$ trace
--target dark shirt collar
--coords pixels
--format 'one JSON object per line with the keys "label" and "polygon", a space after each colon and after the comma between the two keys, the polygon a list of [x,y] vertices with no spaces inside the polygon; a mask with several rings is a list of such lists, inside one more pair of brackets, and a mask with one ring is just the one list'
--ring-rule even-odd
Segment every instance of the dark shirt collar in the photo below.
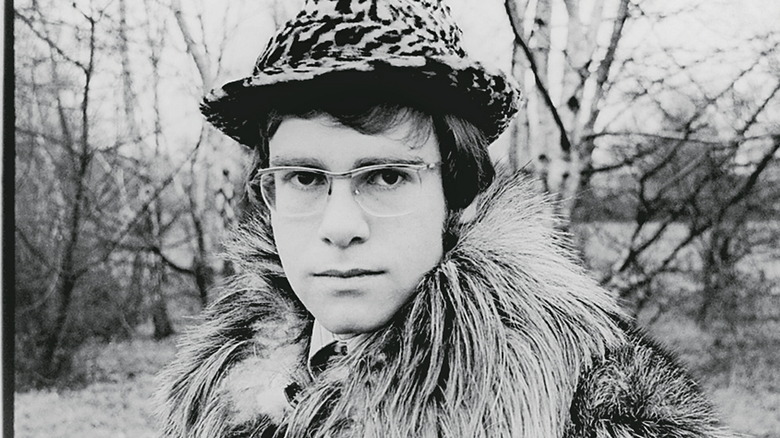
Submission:
{"label": "dark shirt collar", "polygon": [[334,355],[345,355],[350,353],[355,347],[358,344],[367,337],[367,334],[359,334],[349,337],[340,336],[329,331],[315,319],[311,336],[307,363],[310,374],[314,377],[321,372],[330,357]]}

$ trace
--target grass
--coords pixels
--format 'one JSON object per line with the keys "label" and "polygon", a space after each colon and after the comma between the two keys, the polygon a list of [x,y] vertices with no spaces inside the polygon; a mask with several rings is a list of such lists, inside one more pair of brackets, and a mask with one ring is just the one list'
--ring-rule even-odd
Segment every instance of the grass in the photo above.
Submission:
{"label": "grass", "polygon": [[703,390],[707,393],[724,422],[734,431],[759,438],[780,437],[780,322],[749,323],[728,329],[704,331],[693,322],[671,311],[648,328],[651,334],[676,353],[701,384]]}
{"label": "grass", "polygon": [[27,437],[156,437],[149,397],[154,389],[151,374],[138,377],[119,382],[102,382],[93,384],[81,390],[69,390],[60,392],[48,391],[31,392],[15,395],[15,436],[20,438]]}
{"label": "grass", "polygon": [[748,434],[757,438],[775,438],[780,436],[780,393],[775,391],[751,390],[740,387],[727,387],[714,390],[711,394],[712,399],[718,408],[724,421],[735,431]]}
{"label": "grass", "polygon": [[91,344],[81,350],[75,361],[83,373],[82,379],[96,382],[79,389],[33,391],[16,394],[14,400],[15,422],[14,427],[15,437],[78,437],[82,438],[103,437],[158,437],[155,426],[151,398],[155,388],[154,376],[162,366],[173,358],[175,348],[173,339],[157,343],[149,338],[103,345]]}

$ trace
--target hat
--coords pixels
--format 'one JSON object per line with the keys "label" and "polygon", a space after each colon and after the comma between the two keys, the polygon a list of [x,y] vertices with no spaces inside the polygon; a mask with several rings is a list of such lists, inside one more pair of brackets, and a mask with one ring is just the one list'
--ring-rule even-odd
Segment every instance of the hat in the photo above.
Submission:
{"label": "hat", "polygon": [[273,36],[256,62],[252,75],[211,91],[202,101],[201,110],[209,122],[229,136],[246,146],[253,147],[260,142],[260,122],[268,111],[297,99],[339,99],[342,93],[380,95],[403,102],[405,98],[428,109],[441,109],[464,118],[481,130],[490,143],[505,130],[518,108],[519,91],[513,79],[500,72],[490,70],[468,56],[461,46],[461,31],[451,18],[449,8],[440,0],[306,0],[302,10]]}

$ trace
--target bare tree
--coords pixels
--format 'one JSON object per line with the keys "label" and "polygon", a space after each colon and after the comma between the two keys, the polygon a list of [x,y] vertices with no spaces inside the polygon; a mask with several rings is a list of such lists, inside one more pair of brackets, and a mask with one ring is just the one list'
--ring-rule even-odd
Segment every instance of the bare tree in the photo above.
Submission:
{"label": "bare tree", "polygon": [[[521,114],[511,158],[517,166],[529,166],[561,201],[559,213],[574,220],[615,219],[630,223],[628,238],[621,239],[619,256],[603,269],[602,282],[635,304],[637,311],[655,298],[655,281],[684,269],[693,247],[714,244],[705,259],[709,264],[735,258],[712,257],[717,248],[732,248],[727,234],[736,235],[748,228],[751,198],[776,182],[776,148],[771,139],[779,129],[767,121],[778,112],[777,76],[769,70],[777,67],[777,38],[759,32],[731,48],[711,47],[694,56],[681,45],[662,47],[624,41],[634,27],[653,27],[698,11],[705,3],[689,4],[670,9],[653,9],[654,2],[600,1],[581,3],[576,0],[542,0],[535,2],[508,0],[504,3],[516,37],[515,76],[521,81],[528,97],[527,115]],[[727,59],[746,45],[750,45],[749,59],[739,61],[740,70],[725,72],[718,80],[711,79],[712,65],[732,62]],[[764,80],[760,93],[738,96],[745,84]],[[703,290],[710,290],[714,276],[698,276],[708,279]],[[612,159],[594,159],[596,150]],[[557,16],[559,27],[550,26]],[[729,270],[711,267],[710,272]],[[777,199],[771,193],[763,199]]]}
{"label": "bare tree", "polygon": [[[181,216],[176,214],[179,196],[163,196],[193,154],[189,153],[183,163],[158,166],[158,173],[148,171],[169,160],[162,152],[159,110],[151,130],[138,123],[142,112],[136,102],[137,89],[133,79],[138,71],[131,65],[132,33],[126,14],[127,4],[84,0],[59,9],[45,0],[15,5],[17,51],[16,74],[17,81],[16,110],[26,117],[17,117],[16,136],[17,163],[16,196],[16,300],[17,372],[27,373],[28,384],[51,384],[67,372],[71,354],[84,340],[131,334],[144,315],[143,301],[148,298],[156,336],[163,337],[173,331],[162,297],[167,272],[160,255]],[[105,99],[112,90],[104,85],[115,73],[122,92],[120,100]],[[111,103],[118,103],[117,113],[112,113]],[[150,58],[159,61],[159,49]],[[155,111],[160,98],[154,93]]]}
{"label": "bare tree", "polygon": [[[36,20],[27,14],[39,12],[34,9],[27,11],[15,10],[16,18],[34,35],[38,38],[49,53],[50,83],[57,88],[63,88],[63,80],[73,86],[72,102],[67,102],[63,90],[54,90],[54,108],[40,108],[43,117],[56,114],[57,125],[53,131],[39,131],[33,126],[21,126],[18,131],[27,138],[17,138],[17,148],[44,146],[60,172],[60,180],[53,182],[59,193],[60,208],[63,213],[54,223],[60,243],[54,249],[47,245],[41,247],[34,244],[24,223],[17,223],[17,239],[25,243],[32,253],[38,255],[43,264],[51,266],[53,274],[50,290],[42,299],[50,303],[52,322],[41,333],[41,374],[44,379],[56,378],[67,364],[67,358],[63,353],[63,344],[66,340],[66,325],[79,281],[91,269],[83,260],[83,251],[90,229],[94,228],[91,218],[95,200],[90,188],[95,152],[91,129],[92,106],[93,102],[92,90],[96,67],[96,54],[98,50],[97,27],[104,18],[104,11],[93,7],[82,11],[74,6],[74,13],[80,17],[79,28],[76,32],[84,48],[82,57],[71,56],[58,43],[59,38],[52,33],[68,31],[54,26],[40,19]],[[29,201],[23,187],[18,187],[17,200]],[[67,71],[68,80],[63,78],[62,70]]]}
{"label": "bare tree", "polygon": [[[754,60],[739,71],[718,92],[710,92],[706,83],[699,83],[688,96],[683,109],[675,109],[669,100],[660,99],[645,88],[635,98],[652,100],[661,110],[661,118],[673,131],[669,133],[604,132],[594,137],[612,137],[612,141],[632,141],[640,147],[625,148],[615,161],[589,170],[591,176],[601,173],[614,174],[627,171],[633,176],[632,189],[636,202],[624,205],[625,211],[631,212],[632,230],[624,252],[604,278],[604,282],[619,291],[622,296],[634,299],[640,309],[653,295],[648,289],[653,280],[665,273],[679,271],[686,251],[695,244],[714,245],[709,253],[705,252],[705,269],[712,269],[716,260],[735,259],[721,252],[728,247],[718,235],[740,235],[751,228],[749,222],[757,217],[756,196],[771,209],[777,202],[777,143],[778,126],[768,122],[780,107],[780,81],[772,78],[761,91],[747,93],[737,91],[741,82],[750,76],[771,78],[771,74],[762,67],[772,49],[756,51]],[[715,290],[712,275],[704,275],[704,291]],[[682,235],[674,234],[679,223],[687,229]],[[713,259],[712,250],[722,255]],[[778,43],[765,39],[770,47]],[[727,270],[715,269],[725,275]]]}
{"label": "bare tree", "polygon": [[[552,25],[554,0],[541,0],[537,2],[506,0],[505,5],[515,36],[515,76],[521,80],[528,97],[527,111],[521,114],[519,124],[526,138],[515,138],[514,143],[527,143],[525,153],[512,157],[516,165],[532,164],[533,170],[542,181],[547,190],[559,196],[563,216],[570,217],[585,171],[589,167],[594,146],[587,136],[593,129],[607,84],[609,74],[628,14],[628,0],[619,0],[615,10],[606,11],[603,0],[591,1],[589,22],[583,23],[580,18],[582,6],[579,0],[564,0],[567,23],[567,38],[564,47],[558,49],[564,56],[563,61],[552,65]],[[598,45],[598,32],[606,23],[612,23],[612,35],[606,47]],[[559,95],[553,95],[551,77],[561,76],[561,83],[555,85]],[[589,94],[585,93],[587,88],[594,90]],[[524,22],[532,24],[529,29]]]}
{"label": "bare tree", "polygon": [[[233,269],[229,262],[223,261],[220,269],[216,273],[213,261],[220,235],[233,224],[237,200],[234,195],[236,182],[231,177],[231,165],[223,162],[216,166],[218,150],[229,149],[239,160],[247,158],[244,152],[202,120],[199,137],[193,147],[196,152],[189,166],[189,184],[186,189],[193,235],[195,256],[191,267],[180,267],[194,274],[203,307],[208,303],[208,293],[218,275],[225,276],[230,275]],[[233,13],[230,5],[221,10],[222,20],[221,38],[210,44],[204,33],[205,21],[202,5],[191,3],[187,5],[190,9],[185,10],[180,0],[172,0],[169,6],[185,45],[187,53],[196,69],[202,92],[194,97],[198,100],[213,87],[215,78],[219,76],[223,67],[222,58],[234,26],[229,19]],[[283,14],[279,2],[274,2],[273,16]]]}

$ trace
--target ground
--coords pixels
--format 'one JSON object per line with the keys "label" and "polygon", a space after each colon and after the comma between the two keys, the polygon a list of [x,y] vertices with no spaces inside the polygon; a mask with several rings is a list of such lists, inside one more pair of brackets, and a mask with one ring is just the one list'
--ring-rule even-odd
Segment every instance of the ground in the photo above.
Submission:
{"label": "ground", "polygon": [[78,437],[82,438],[103,437],[154,437],[159,435],[155,432],[153,405],[151,399],[155,386],[154,377],[161,367],[173,358],[175,350],[175,339],[157,342],[147,338],[104,345],[93,344],[84,348],[78,358],[78,366],[83,368],[83,379],[97,381],[79,389],[33,391],[15,394],[14,412],[15,418],[14,430],[16,437]]}

